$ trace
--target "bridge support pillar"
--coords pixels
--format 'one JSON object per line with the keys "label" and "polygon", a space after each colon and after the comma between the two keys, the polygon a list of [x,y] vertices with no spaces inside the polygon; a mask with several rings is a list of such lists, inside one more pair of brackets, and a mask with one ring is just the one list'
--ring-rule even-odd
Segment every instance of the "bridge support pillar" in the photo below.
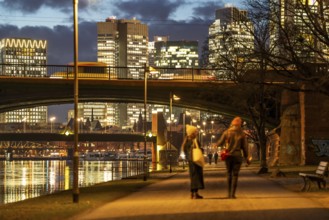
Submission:
{"label": "bridge support pillar", "polygon": [[285,91],[282,93],[281,106],[281,124],[280,141],[279,164],[282,165],[295,165],[318,164],[320,160],[329,160],[329,97],[316,93],[306,92],[308,93],[299,92]]}

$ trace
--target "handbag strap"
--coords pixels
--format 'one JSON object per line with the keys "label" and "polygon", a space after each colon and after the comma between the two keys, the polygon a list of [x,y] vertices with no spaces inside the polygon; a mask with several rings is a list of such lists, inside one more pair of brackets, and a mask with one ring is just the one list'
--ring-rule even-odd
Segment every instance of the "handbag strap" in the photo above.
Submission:
{"label": "handbag strap", "polygon": [[229,130],[227,133],[227,135],[225,141],[227,151],[231,154],[232,153],[235,151],[237,143],[236,145],[236,142],[231,150],[228,149],[231,141],[231,135]]}
{"label": "handbag strap", "polygon": [[195,148],[201,148],[199,147],[196,137],[195,139],[194,137],[193,142],[195,146]]}

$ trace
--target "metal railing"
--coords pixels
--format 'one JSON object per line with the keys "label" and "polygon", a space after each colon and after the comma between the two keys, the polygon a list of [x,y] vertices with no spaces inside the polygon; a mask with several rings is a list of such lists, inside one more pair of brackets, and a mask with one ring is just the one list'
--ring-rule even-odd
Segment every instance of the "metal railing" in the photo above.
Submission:
{"label": "metal railing", "polygon": [[112,180],[117,180],[123,178],[136,177],[136,178],[142,175],[146,171],[148,176],[149,173],[150,161],[146,161],[148,169],[145,169],[144,165],[145,161],[143,160],[116,160],[118,161],[113,161],[111,162]]}
{"label": "metal railing", "polygon": [[[208,81],[217,80],[221,74],[222,70],[218,69],[185,68],[179,68],[137,67],[117,67],[103,66],[98,63],[86,65],[79,65],[78,70],[79,70],[78,77],[80,79],[118,80],[119,79],[126,80],[124,79],[143,80],[144,78],[144,72],[148,70],[148,79],[153,80],[177,80],[200,81]],[[70,65],[35,65],[13,64],[0,64],[0,76],[9,77],[30,77],[58,79],[74,79],[74,66]]]}

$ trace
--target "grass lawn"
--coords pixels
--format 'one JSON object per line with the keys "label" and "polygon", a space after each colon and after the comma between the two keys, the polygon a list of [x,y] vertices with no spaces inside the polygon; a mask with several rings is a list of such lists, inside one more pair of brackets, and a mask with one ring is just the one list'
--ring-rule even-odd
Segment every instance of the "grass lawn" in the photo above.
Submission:
{"label": "grass lawn", "polygon": [[129,179],[107,182],[84,188],[80,188],[79,199],[79,203],[73,203],[73,199],[72,190],[62,191],[54,194],[46,195],[40,197],[29,199],[14,203],[5,204],[0,206],[0,220],[10,220],[14,219],[21,220],[29,219],[34,220],[39,220],[67,219],[73,216],[80,214],[89,210],[127,195],[145,186],[162,180],[163,179],[168,177],[168,174],[163,175],[160,173],[151,174],[151,177],[144,182],[142,178],[134,179]]}

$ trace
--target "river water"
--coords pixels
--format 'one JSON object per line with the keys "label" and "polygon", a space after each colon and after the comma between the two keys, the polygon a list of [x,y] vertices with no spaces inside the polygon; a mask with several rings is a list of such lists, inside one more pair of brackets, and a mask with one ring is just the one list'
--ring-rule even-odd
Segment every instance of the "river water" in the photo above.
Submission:
{"label": "river water", "polygon": [[[43,160],[41,161],[0,161],[0,205],[19,201],[59,191],[67,190],[72,188],[73,180],[73,165],[72,161],[56,160]],[[120,179],[123,177],[133,176],[141,172],[142,168],[139,162],[137,163],[133,161],[80,161],[79,166],[79,187],[89,186],[98,183]]]}

